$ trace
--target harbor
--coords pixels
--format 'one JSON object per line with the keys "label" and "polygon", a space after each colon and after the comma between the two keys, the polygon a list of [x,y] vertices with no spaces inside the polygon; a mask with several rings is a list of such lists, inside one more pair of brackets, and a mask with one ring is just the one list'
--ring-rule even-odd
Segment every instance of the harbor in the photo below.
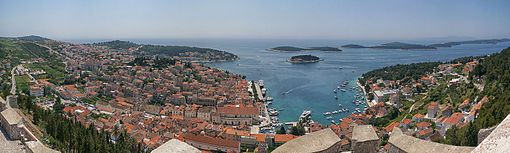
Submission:
{"label": "harbor", "polygon": [[344,107],[345,105],[350,106],[344,103],[346,102],[339,101],[339,103],[337,107],[330,111],[322,112],[322,114],[326,120],[330,121],[333,124],[339,123],[343,120],[341,119],[347,115],[359,113],[358,114],[364,113],[368,109],[368,105],[366,101],[366,97],[364,93],[361,92],[362,88],[358,86],[349,86],[349,80],[345,80],[338,83],[337,87],[332,90],[333,95],[335,100],[338,101],[339,97],[344,96],[350,96],[346,94],[343,94],[347,92],[352,93],[354,93],[352,102],[355,106],[354,108],[348,107]]}
{"label": "harbor", "polygon": [[[280,42],[262,40],[258,41],[248,40],[231,41],[227,40],[203,41],[178,41],[166,40],[166,44],[196,45],[227,50],[239,56],[239,60],[233,62],[207,63],[206,65],[246,76],[250,80],[264,80],[264,86],[267,90],[266,94],[272,98],[269,108],[282,109],[278,114],[279,123],[296,122],[303,110],[311,110],[313,120],[324,125],[330,124],[331,120],[325,118],[322,113],[342,109],[337,106],[342,103],[343,108],[349,108],[349,113],[340,113],[332,115],[335,121],[351,114],[357,106],[353,102],[357,93],[348,90],[354,86],[360,89],[359,95],[365,96],[361,88],[357,85],[356,81],[363,73],[389,65],[435,61],[443,61],[465,56],[476,56],[489,54],[507,47],[508,43],[504,43],[492,45],[478,45],[460,46],[456,48],[440,48],[432,54],[428,52],[410,50],[404,52],[396,50],[383,51],[371,49],[345,49],[341,52],[312,52],[316,56],[321,57],[324,61],[311,64],[291,64],[285,61],[294,54],[283,52],[275,52],[264,50],[282,44],[297,46],[332,46],[348,42],[339,41],[311,40],[304,41],[294,40],[284,40]],[[349,79],[349,89],[341,90],[337,90],[337,100],[333,91],[340,83]],[[369,44],[378,44],[378,42],[365,42]]]}
{"label": "harbor", "polygon": [[263,80],[259,80],[257,81],[250,81],[249,90],[255,97],[257,101],[263,102],[264,105],[263,110],[264,114],[261,117],[262,120],[260,126],[260,133],[275,133],[275,129],[283,126],[287,129],[293,126],[295,126],[299,123],[308,128],[309,125],[314,122],[312,118],[312,110],[303,110],[302,115],[298,116],[297,121],[284,122],[280,122],[279,118],[280,112],[285,110],[285,108],[277,108],[271,107],[273,100],[272,96],[265,95],[267,90],[264,86]]}

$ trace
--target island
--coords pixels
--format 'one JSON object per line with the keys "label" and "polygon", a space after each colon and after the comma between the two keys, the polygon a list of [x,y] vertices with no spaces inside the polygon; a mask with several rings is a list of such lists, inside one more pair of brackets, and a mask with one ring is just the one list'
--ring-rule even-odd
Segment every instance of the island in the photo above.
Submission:
{"label": "island", "polygon": [[505,38],[503,39],[494,39],[478,40],[462,41],[454,42],[450,42],[434,44],[429,45],[429,46],[434,47],[452,47],[457,45],[468,44],[495,44],[503,42],[507,42],[510,41],[510,39]]}
{"label": "island", "polygon": [[311,55],[298,55],[296,56],[292,56],[288,61],[289,63],[296,64],[315,63],[320,61],[323,60],[319,58],[319,57]]}
{"label": "island", "polygon": [[341,46],[343,48],[368,48],[370,47],[361,46],[363,45],[352,44],[349,44]]}
{"label": "island", "polygon": [[342,51],[341,49],[334,47],[326,47],[328,46],[322,47],[312,47],[304,48],[289,46],[279,46],[277,47],[276,47],[268,49],[266,50],[275,51],[284,51],[289,52],[306,51]]}
{"label": "island", "polygon": [[394,42],[383,44],[376,46],[364,46],[356,44],[349,44],[341,46],[343,48],[364,48],[385,49],[392,49],[413,50],[432,50],[436,49],[440,47],[451,47],[464,44],[495,44],[503,42],[510,42],[510,39],[505,38],[503,39],[491,39],[479,40],[461,41],[453,42],[439,43],[428,45],[413,44],[407,43],[398,42]]}
{"label": "island", "polygon": [[366,48],[383,49],[393,49],[412,50],[433,50],[438,48],[430,46],[425,45],[415,44],[406,43],[398,42],[390,42],[392,43],[388,43],[375,46],[365,46],[354,44],[343,45],[342,47],[345,48]]}
{"label": "island", "polygon": [[385,49],[395,49],[412,50],[417,49],[422,50],[433,49],[437,49],[437,48],[429,46],[417,44],[413,44],[398,42],[390,42],[392,43],[388,43],[377,46],[372,47],[372,48]]}

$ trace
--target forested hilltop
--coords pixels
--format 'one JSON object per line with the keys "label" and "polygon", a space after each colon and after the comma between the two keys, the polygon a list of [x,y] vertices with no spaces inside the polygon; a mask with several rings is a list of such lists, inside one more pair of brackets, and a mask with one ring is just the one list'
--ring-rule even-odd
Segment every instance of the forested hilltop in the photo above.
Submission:
{"label": "forested hilltop", "polygon": [[209,48],[205,48],[184,46],[176,46],[158,45],[138,44],[131,42],[127,41],[113,40],[115,41],[93,43],[88,45],[104,46],[113,49],[121,49],[125,50],[130,49],[138,51],[137,53],[141,56],[155,56],[153,55],[162,56],[166,56],[171,57],[175,59],[186,61],[205,62],[224,61],[228,61],[237,60],[238,56],[228,52]]}
{"label": "forested hilltop", "polygon": [[399,127],[411,135],[426,140],[454,145],[477,146],[478,132],[481,129],[492,127],[500,123],[510,112],[510,47],[498,53],[486,56],[465,57],[446,62],[432,62],[398,65],[382,68],[365,73],[359,79],[360,84],[364,87],[369,101],[382,102],[393,105],[398,111],[397,115],[387,115],[381,118],[377,118],[372,124],[383,130]]}

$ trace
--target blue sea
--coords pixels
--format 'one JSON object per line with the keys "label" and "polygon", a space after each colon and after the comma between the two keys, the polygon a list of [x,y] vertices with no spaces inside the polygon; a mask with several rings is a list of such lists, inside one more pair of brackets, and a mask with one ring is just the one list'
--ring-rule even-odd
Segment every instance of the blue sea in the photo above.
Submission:
{"label": "blue sea", "polygon": [[[304,110],[312,110],[312,119],[326,125],[331,122],[321,113],[340,109],[339,104],[342,104],[343,108],[348,108],[352,111],[357,106],[352,103],[357,92],[352,91],[333,93],[332,91],[344,80],[350,81],[349,88],[356,86],[356,81],[363,73],[389,65],[436,61],[446,61],[461,57],[485,55],[498,52],[505,48],[510,47],[510,42],[494,44],[461,45],[448,48],[440,48],[436,50],[392,50],[370,49],[350,49],[342,48],[342,52],[321,52],[317,51],[295,52],[277,52],[269,51],[265,49],[280,46],[287,46],[306,47],[325,46],[338,47],[347,44],[376,45],[392,41],[353,41],[331,40],[285,40],[269,39],[265,40],[259,39],[131,39],[130,41],[146,44],[180,45],[213,48],[230,52],[239,56],[240,60],[232,62],[212,63],[207,65],[217,68],[244,75],[250,80],[263,80],[269,96],[275,99],[270,107],[284,110],[280,112],[279,118],[281,122],[296,121]],[[291,64],[285,61],[292,56],[301,54],[309,54],[317,56],[325,60],[318,63],[306,64]],[[333,116],[335,121],[346,116],[351,113],[341,113]],[[438,42],[415,41],[409,43],[429,44]],[[289,92],[283,96],[281,92]],[[336,94],[338,99],[333,98]]]}

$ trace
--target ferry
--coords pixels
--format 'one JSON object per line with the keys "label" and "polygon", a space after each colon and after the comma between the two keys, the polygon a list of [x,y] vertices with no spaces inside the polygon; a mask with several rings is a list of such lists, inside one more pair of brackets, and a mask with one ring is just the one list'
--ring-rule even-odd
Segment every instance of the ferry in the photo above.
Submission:
{"label": "ferry", "polygon": [[310,119],[311,117],[311,111],[307,110],[304,110],[300,117],[300,120],[306,119]]}
{"label": "ferry", "polygon": [[280,120],[276,117],[271,117],[272,122],[274,123],[278,123],[278,120]]}
{"label": "ferry", "polygon": [[274,110],[270,110],[269,113],[270,116],[275,116],[279,115],[279,112],[278,111],[273,109]]}
{"label": "ferry", "polygon": [[259,86],[263,87],[264,85],[264,81],[263,80],[259,80],[258,82]]}

